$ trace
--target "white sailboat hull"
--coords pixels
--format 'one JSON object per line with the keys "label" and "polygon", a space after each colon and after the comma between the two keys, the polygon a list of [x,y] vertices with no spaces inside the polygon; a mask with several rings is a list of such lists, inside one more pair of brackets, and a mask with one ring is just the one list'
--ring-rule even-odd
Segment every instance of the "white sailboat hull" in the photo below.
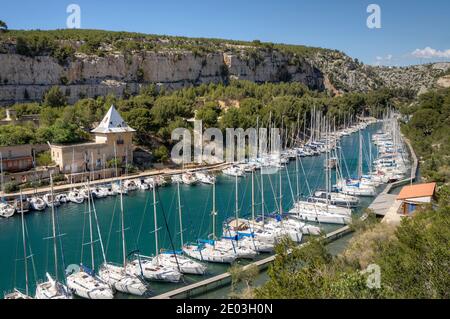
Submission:
{"label": "white sailboat hull", "polygon": [[114,299],[114,293],[109,285],[98,278],[90,275],[82,271],[72,274],[67,277],[67,287],[75,294],[80,297],[88,299]]}
{"label": "white sailboat hull", "polygon": [[72,299],[72,296],[69,292],[67,287],[61,283],[54,280],[50,277],[47,272],[48,281],[43,283],[38,284],[36,288],[35,299]]}
{"label": "white sailboat hull", "polygon": [[182,255],[177,255],[171,254],[167,254],[163,253],[158,256],[159,263],[172,268],[179,269],[183,274],[204,275],[206,272],[207,267],[202,264],[192,260]]}
{"label": "white sailboat hull", "polygon": [[127,271],[128,271],[136,275],[141,275],[148,280],[157,281],[169,282],[176,283],[180,281],[182,277],[182,275],[178,270],[171,267],[168,267],[157,264],[155,265],[152,259],[142,259],[141,261],[137,260],[132,261],[128,265]]}
{"label": "white sailboat hull", "polygon": [[233,254],[223,251],[217,250],[218,249],[213,250],[210,248],[202,249],[198,249],[198,246],[183,246],[183,252],[188,256],[201,261],[213,263],[221,263],[232,264],[236,260],[237,256]]}
{"label": "white sailboat hull", "polygon": [[123,267],[113,265],[109,264],[104,264],[99,271],[99,277],[108,284],[115,289],[123,293],[134,295],[141,296],[145,295],[148,290],[147,286],[138,278],[132,274],[126,273]]}
{"label": "white sailboat hull", "polygon": [[305,212],[298,213],[298,211],[294,209],[290,211],[292,215],[301,220],[308,222],[328,223],[333,224],[348,224],[352,221],[351,217],[337,214],[333,214],[313,213],[315,212],[307,213],[303,213]]}

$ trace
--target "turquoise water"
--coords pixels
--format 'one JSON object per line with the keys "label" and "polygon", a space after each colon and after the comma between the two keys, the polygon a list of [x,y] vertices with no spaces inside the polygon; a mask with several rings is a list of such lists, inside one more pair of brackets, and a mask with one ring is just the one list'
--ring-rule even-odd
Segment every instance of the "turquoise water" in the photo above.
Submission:
{"label": "turquoise water", "polygon": [[[210,291],[204,294],[200,294],[193,297],[195,299],[228,299],[232,291],[230,284]],[[338,255],[343,251],[350,240],[353,236],[353,233],[350,233],[329,243],[326,247],[330,254],[334,255]],[[267,269],[265,269],[259,273],[252,283],[253,287],[258,287],[262,285],[269,280]],[[240,292],[245,287],[245,283],[239,282],[236,287],[236,292]]]}
{"label": "turquoise water", "polygon": [[[83,263],[90,266],[90,247],[82,243],[89,243],[89,224],[86,204],[71,204],[64,204],[57,209],[60,249],[59,268],[63,269],[69,265]],[[143,254],[152,256],[155,252],[152,191],[134,191],[123,197],[125,214],[127,252],[138,250]],[[10,291],[14,287],[25,288],[21,226],[20,218],[17,214],[14,218],[0,220],[0,292]],[[53,273],[53,241],[44,238],[51,237],[51,214],[49,209],[43,212],[29,212],[25,219],[28,234],[29,254],[34,256],[29,261],[30,290],[34,292],[34,282],[45,279],[45,272]],[[183,220],[183,233],[185,242],[207,237],[211,230],[212,186],[204,185],[188,186],[180,185]],[[94,201],[106,254],[108,261],[121,263],[120,200],[118,196]],[[178,218],[176,185],[172,185],[158,189],[157,204],[160,248],[171,248],[170,235],[176,248],[180,247],[180,232]],[[228,217],[234,216],[235,198],[235,178],[220,175],[217,180],[216,189],[216,205],[218,212],[216,227],[220,233],[222,221]],[[304,171],[300,168],[300,183],[301,193],[308,196],[307,180],[312,191],[318,188],[324,187],[324,155],[301,158]],[[288,210],[292,206],[293,196],[296,192],[296,180],[295,161],[291,161],[286,169],[281,170],[283,191],[283,211]],[[358,158],[358,133],[341,139],[342,151],[350,173],[356,175]],[[279,174],[264,176],[265,213],[277,210],[274,198],[279,196]],[[238,180],[240,216],[251,215],[251,174]],[[205,276],[185,276],[183,284],[150,283],[154,295],[188,283],[204,279]],[[257,212],[261,211],[260,186],[260,175],[255,173],[255,192]],[[96,268],[102,263],[102,257],[97,232],[94,234]],[[208,276],[213,276],[226,270],[226,265],[208,264]],[[367,146],[368,136],[380,127],[376,124],[367,128],[364,132],[365,143]],[[355,215],[360,215],[362,207],[367,207],[372,199],[363,197],[361,208],[355,210]],[[339,226],[322,225],[327,232]],[[364,161],[364,170],[367,170],[367,161]],[[167,220],[168,230],[165,226],[164,215]],[[376,152],[374,145],[371,152]],[[367,154],[368,146],[363,153]],[[126,297],[118,294],[118,298]]]}

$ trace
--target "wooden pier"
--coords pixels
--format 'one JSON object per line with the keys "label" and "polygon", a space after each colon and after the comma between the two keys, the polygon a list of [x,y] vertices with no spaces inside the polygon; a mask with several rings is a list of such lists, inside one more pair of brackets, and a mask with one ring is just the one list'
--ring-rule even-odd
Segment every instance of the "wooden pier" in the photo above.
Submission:
{"label": "wooden pier", "polygon": [[[389,193],[391,190],[399,186],[411,183],[417,179],[418,160],[409,140],[404,137],[403,138],[409,149],[413,162],[411,169],[411,173],[410,177],[404,179],[387,185],[383,191],[377,196],[369,207],[371,209],[378,215],[383,216],[399,207],[396,199],[397,195]],[[161,294],[151,298],[152,299],[170,299],[174,298],[183,299],[188,299],[203,294],[207,292],[224,286],[230,284],[231,280],[231,274],[227,272],[210,278]],[[353,231],[350,226],[345,226],[325,235],[324,239],[329,242],[333,241]],[[277,255],[273,255],[245,266],[244,269],[256,265],[261,270],[267,268],[275,259]],[[365,220],[368,214],[364,214],[361,218],[361,220]],[[305,243],[300,245],[300,247],[309,244]]]}
{"label": "wooden pier", "polygon": [[[188,299],[203,294],[207,292],[227,285],[231,283],[231,274],[227,272],[177,289],[152,297],[151,299]],[[351,232],[350,226],[344,226],[323,236],[327,242],[333,241]],[[277,255],[272,255],[264,259],[256,261],[243,267],[244,270],[250,267],[257,266],[260,271],[266,269],[275,259]],[[308,244],[307,242],[300,245],[300,247]]]}
{"label": "wooden pier", "polygon": [[[91,181],[90,184],[91,186],[104,184],[108,184],[115,181],[149,177],[154,176],[158,176],[160,175],[165,177],[174,175],[181,174],[187,171],[191,171],[192,172],[204,170],[213,171],[224,169],[230,165],[230,163],[217,163],[219,164],[206,165],[190,168],[192,169],[166,169],[147,171],[135,174],[131,174],[124,176],[102,179]],[[56,185],[53,188],[54,192],[57,193],[72,190],[70,189],[84,187],[86,184],[86,182],[81,182],[79,183]],[[43,187],[35,189],[27,189],[22,191],[22,195],[36,195],[34,194],[42,195],[51,191],[51,186]],[[0,196],[5,198],[7,200],[12,200],[20,196],[20,192],[12,193],[4,193],[0,191]]]}
{"label": "wooden pier", "polygon": [[409,149],[410,154],[413,161],[411,168],[411,172],[409,177],[399,181],[393,183],[387,184],[385,188],[375,199],[368,208],[374,211],[377,216],[385,216],[396,204],[396,194],[390,194],[391,191],[396,188],[403,185],[412,184],[416,180],[417,176],[418,164],[418,160],[416,155],[409,140],[402,136],[405,142]]}

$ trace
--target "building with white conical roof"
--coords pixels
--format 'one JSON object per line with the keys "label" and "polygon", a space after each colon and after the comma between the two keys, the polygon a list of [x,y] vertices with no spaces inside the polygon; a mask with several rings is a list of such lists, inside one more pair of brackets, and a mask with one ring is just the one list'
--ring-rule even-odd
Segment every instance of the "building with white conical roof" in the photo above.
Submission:
{"label": "building with white conical roof", "polygon": [[[104,171],[108,169],[108,162],[116,158],[123,163],[127,162],[131,164],[133,161],[133,145],[132,140],[135,130],[129,126],[123,119],[113,105],[112,105],[97,127],[91,131],[96,141],[69,145],[50,145],[52,159],[59,167],[62,173],[83,176],[90,175],[92,180],[105,177],[109,177],[114,173],[110,172],[106,176]],[[114,169],[109,167],[111,171]]]}

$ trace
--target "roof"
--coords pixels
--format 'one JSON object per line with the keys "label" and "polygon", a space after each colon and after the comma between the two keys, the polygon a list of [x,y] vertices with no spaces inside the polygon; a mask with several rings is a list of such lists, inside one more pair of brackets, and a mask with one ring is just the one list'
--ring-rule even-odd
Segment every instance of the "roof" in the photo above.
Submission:
{"label": "roof", "polygon": [[422,197],[433,196],[435,191],[436,185],[436,183],[427,183],[425,184],[419,184],[408,186],[403,187],[397,198],[397,200],[401,200],[406,199]]}
{"label": "roof", "polygon": [[107,113],[100,123],[95,129],[90,132],[95,133],[116,133],[131,132],[135,132],[134,128],[129,127],[127,123],[123,119],[112,104]]}

